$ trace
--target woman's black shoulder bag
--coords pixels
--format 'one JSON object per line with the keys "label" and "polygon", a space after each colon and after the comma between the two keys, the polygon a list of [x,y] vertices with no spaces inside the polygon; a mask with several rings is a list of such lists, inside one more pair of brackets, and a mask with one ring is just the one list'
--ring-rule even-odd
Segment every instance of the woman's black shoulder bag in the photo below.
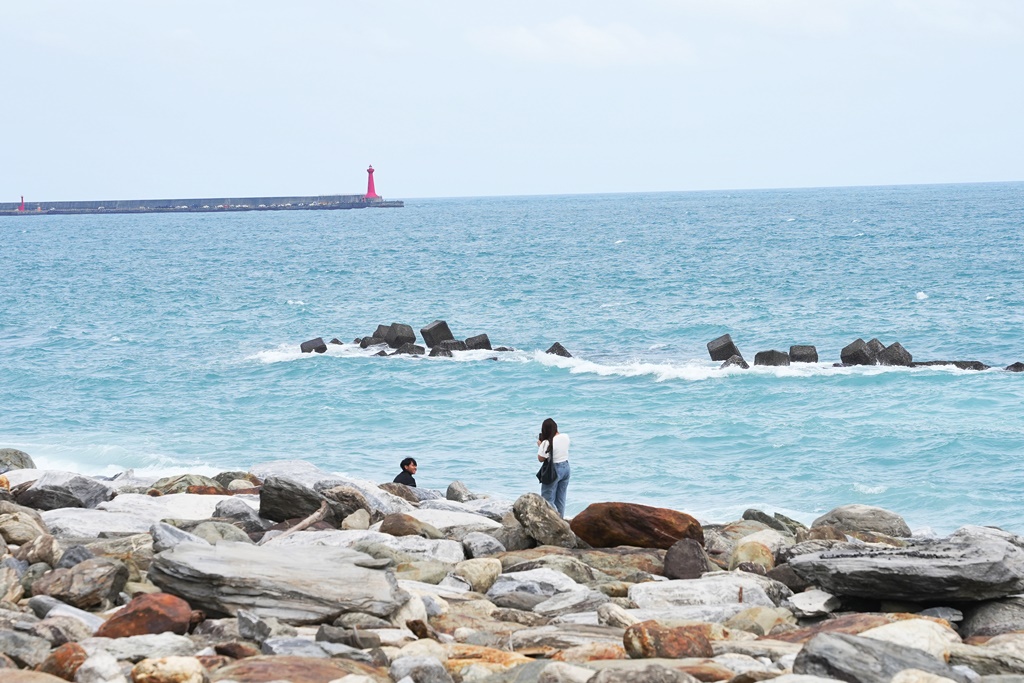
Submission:
{"label": "woman's black shoulder bag", "polygon": [[536,475],[541,484],[550,484],[556,481],[557,477],[557,473],[555,470],[553,459],[553,443],[549,443],[550,451],[548,456],[543,462]]}

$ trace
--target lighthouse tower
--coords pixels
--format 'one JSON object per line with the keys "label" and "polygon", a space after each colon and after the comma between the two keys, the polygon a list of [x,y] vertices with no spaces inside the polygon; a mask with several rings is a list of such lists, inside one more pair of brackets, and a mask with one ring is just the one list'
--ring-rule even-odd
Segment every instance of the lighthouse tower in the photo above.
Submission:
{"label": "lighthouse tower", "polygon": [[374,169],[371,164],[367,170],[368,176],[368,181],[367,192],[365,196],[366,199],[377,199],[381,197],[375,192],[374,178],[373,177]]}

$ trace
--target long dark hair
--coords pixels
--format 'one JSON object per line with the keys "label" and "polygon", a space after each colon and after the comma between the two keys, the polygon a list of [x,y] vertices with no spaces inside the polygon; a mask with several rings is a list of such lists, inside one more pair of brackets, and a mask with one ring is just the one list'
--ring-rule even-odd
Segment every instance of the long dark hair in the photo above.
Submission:
{"label": "long dark hair", "polygon": [[553,419],[548,418],[543,421],[540,434],[540,440],[548,442],[548,449],[552,457],[553,455],[553,439],[557,432],[557,424]]}

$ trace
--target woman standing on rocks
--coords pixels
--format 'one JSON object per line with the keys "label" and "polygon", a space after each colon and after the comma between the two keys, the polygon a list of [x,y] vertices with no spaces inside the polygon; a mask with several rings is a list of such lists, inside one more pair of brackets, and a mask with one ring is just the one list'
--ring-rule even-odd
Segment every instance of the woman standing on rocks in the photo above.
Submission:
{"label": "woman standing on rocks", "polygon": [[552,456],[556,477],[551,484],[542,484],[541,496],[556,509],[560,516],[564,518],[566,494],[570,473],[570,465],[568,460],[570,441],[569,436],[559,432],[555,421],[548,417],[542,424],[541,432],[538,437],[538,461],[542,462]]}

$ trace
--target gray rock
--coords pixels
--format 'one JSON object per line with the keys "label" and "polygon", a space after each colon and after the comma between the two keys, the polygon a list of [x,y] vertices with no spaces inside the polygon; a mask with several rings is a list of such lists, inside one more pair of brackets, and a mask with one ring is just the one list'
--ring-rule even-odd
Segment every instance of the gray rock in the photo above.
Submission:
{"label": "gray rock", "polygon": [[292,637],[272,637],[266,639],[261,645],[261,652],[265,655],[292,656],[318,658],[329,658],[328,653],[317,643],[304,638]]}
{"label": "gray rock", "polygon": [[427,350],[422,346],[411,343],[405,343],[396,350],[394,355],[423,355]]}
{"label": "gray rock", "polygon": [[10,470],[25,469],[36,469],[36,465],[30,456],[26,452],[11,448],[2,448],[0,451],[0,473],[6,472]]}
{"label": "gray rock", "polygon": [[448,349],[439,347],[435,347],[430,349],[428,356],[431,357],[453,357],[452,351]]}
{"label": "gray rock", "polygon": [[73,545],[65,549],[61,555],[60,559],[54,567],[55,569],[70,568],[86,560],[94,557],[93,552],[83,545]]}
{"label": "gray rock", "polygon": [[524,527],[517,521],[512,524],[504,524],[501,528],[483,532],[494,537],[508,551],[512,551],[523,550],[535,547],[537,544]]}
{"label": "gray rock", "polygon": [[445,498],[449,500],[463,503],[474,499],[475,497],[470,491],[466,485],[460,481],[453,481],[447,488]]}
{"label": "gray rock", "polygon": [[929,617],[943,619],[953,624],[955,624],[963,621],[964,615],[962,611],[958,609],[946,606],[939,606],[921,610],[918,614]]}
{"label": "gray rock", "polygon": [[875,356],[877,363],[877,357],[881,352],[885,350],[885,346],[878,338],[873,338],[866,343],[866,344],[873,356]]}
{"label": "gray rock", "polygon": [[[334,644],[340,644],[355,649],[369,649],[381,646],[381,640],[378,635],[358,628],[351,629],[323,624],[319,628],[316,635],[317,642],[328,642]],[[388,628],[391,626],[386,624],[383,628]]]}
{"label": "gray rock", "polygon": [[600,671],[587,682],[590,683],[697,683],[698,679],[691,675],[678,670],[636,659],[636,665],[632,666],[633,662],[628,662],[629,666],[621,668],[606,668]]}
{"label": "gray rock", "polygon": [[535,606],[549,599],[549,596],[521,591],[515,591],[491,598],[491,601],[500,608],[531,613]]}
{"label": "gray rock", "polygon": [[392,628],[392,624],[386,620],[376,616],[360,612],[348,612],[340,616],[334,620],[333,626],[345,629],[385,629]]}
{"label": "gray rock", "polygon": [[979,537],[970,541],[956,540],[925,541],[902,548],[858,547],[797,556],[788,562],[800,577],[836,595],[868,597],[877,599],[932,603],[940,601],[977,601],[1004,597],[1024,591],[1024,550],[1004,540],[993,537]]}
{"label": "gray rock", "polygon": [[92,637],[79,642],[90,656],[99,651],[106,651],[118,660],[137,662],[149,657],[154,658],[177,656],[192,656],[201,648],[189,638],[169,632],[159,634],[150,634],[116,638]]}
{"label": "gray rock", "polygon": [[52,616],[32,625],[28,632],[38,637],[46,639],[53,648],[69,642],[76,642],[92,636],[95,631],[78,619],[70,616]]}
{"label": "gray rock", "polygon": [[486,557],[501,552],[505,552],[506,548],[495,538],[487,533],[479,532],[472,532],[463,537],[462,543],[465,553],[468,558],[473,558]]}
{"label": "gray rock", "polygon": [[407,344],[414,344],[416,340],[416,336],[411,326],[399,323],[392,323],[388,329],[384,338],[388,346],[394,349],[398,349]]}
{"label": "gray rock", "polygon": [[19,504],[41,510],[52,510],[62,508],[92,508],[113,498],[115,492],[113,488],[106,484],[91,478],[69,472],[57,471],[47,471],[17,498]]}
{"label": "gray rock", "polygon": [[34,668],[43,662],[49,654],[51,644],[43,638],[23,633],[7,630],[0,630],[0,654],[5,654],[22,668]]}
{"label": "gray rock", "polygon": [[959,627],[960,633],[965,639],[974,636],[989,637],[1001,634],[1024,630],[1024,597],[1014,597],[989,601],[966,606],[962,622]]}
{"label": "gray rock", "polygon": [[664,575],[670,579],[698,579],[704,573],[710,570],[710,560],[702,545],[693,539],[682,539],[670,547],[666,554],[664,564]]}
{"label": "gray rock", "polygon": [[400,681],[406,677],[417,683],[455,683],[442,662],[435,658],[427,656],[406,656],[395,659],[388,670],[393,681]]}
{"label": "gray rock", "polygon": [[549,545],[568,548],[574,548],[577,544],[577,540],[568,523],[540,496],[534,493],[530,493],[520,496],[513,505],[513,511],[516,518],[525,529],[527,533],[541,545]]}
{"label": "gray rock", "polygon": [[550,663],[540,674],[537,679],[537,683],[586,683],[595,676],[595,672],[591,669],[558,661]]}
{"label": "gray rock", "polygon": [[788,526],[777,518],[766,513],[758,509],[751,508],[744,511],[742,518],[746,520],[758,521],[767,526],[785,534],[793,534]]}
{"label": "gray rock", "polygon": [[332,620],[344,612],[357,610],[386,618],[408,600],[408,594],[399,589],[391,573],[367,568],[361,564],[380,565],[378,561],[350,549],[335,547],[318,547],[315,552],[283,552],[281,547],[271,545],[261,546],[228,543],[216,546],[184,543],[156,555],[149,569],[149,580],[167,592],[183,597],[195,608],[221,614],[235,614],[238,609],[248,609],[262,616],[277,618],[287,623],[320,623]]}
{"label": "gray rock", "polygon": [[902,517],[896,513],[877,507],[858,504],[851,504],[838,507],[818,518],[812,524],[812,528],[827,525],[834,526],[847,533],[855,531],[868,531],[896,537],[906,538],[911,536],[911,530]]}
{"label": "gray rock", "polygon": [[794,363],[818,363],[818,354],[815,346],[811,345],[791,345],[789,352],[790,360]]}
{"label": "gray rock", "polygon": [[971,361],[951,360],[932,360],[934,361],[917,362],[913,362],[913,367],[948,366],[953,366],[963,370],[981,371],[990,369],[990,366],[976,360]]}
{"label": "gray rock", "polygon": [[793,673],[839,679],[853,683],[888,683],[894,675],[905,669],[917,669],[965,683],[969,683],[969,678],[955,669],[940,662],[924,651],[887,642],[845,634],[824,633],[816,636],[807,643],[797,656],[793,666]]}
{"label": "gray rock", "polygon": [[602,592],[585,587],[581,587],[567,592],[559,593],[538,604],[533,607],[533,612],[542,616],[553,617],[576,613],[593,611],[602,605],[609,602],[610,598]]}
{"label": "gray rock", "polygon": [[742,361],[742,355],[728,333],[707,343],[707,347],[712,361],[727,361],[734,356],[738,356]]}
{"label": "gray rock", "polygon": [[420,334],[426,346],[432,349],[438,346],[441,342],[454,339],[454,337],[446,321],[440,320],[436,320],[420,329]]}
{"label": "gray rock", "polygon": [[327,351],[327,347],[322,337],[317,337],[317,338],[300,343],[300,351],[303,353],[309,353],[313,352],[320,353],[324,353]]}
{"label": "gray rock", "polygon": [[518,572],[506,573],[499,575],[487,593],[488,598],[494,599],[506,594],[518,592],[544,596],[548,598],[560,593],[564,593],[578,590],[581,586],[563,573],[547,568],[540,568]]}
{"label": "gray rock", "polygon": [[1005,367],[1005,371],[1012,372],[1024,372],[1024,362],[1016,362],[1012,364]]}
{"label": "gray rock", "polygon": [[441,342],[437,348],[450,352],[455,351],[464,351],[468,350],[465,342],[461,340],[456,340],[448,340]]}
{"label": "gray rock", "polygon": [[385,338],[375,337],[365,337],[360,340],[359,344],[360,348],[365,349],[371,346],[375,346],[387,344]]}
{"label": "gray rock", "polygon": [[[277,522],[281,522],[289,519],[304,518],[318,511],[324,499],[319,493],[297,481],[282,477],[272,476],[265,479],[260,491],[260,505],[259,516]],[[332,522],[334,516],[328,513]]]}
{"label": "gray rock", "polygon": [[124,587],[129,575],[128,567],[120,561],[104,557],[97,557],[82,562],[68,569],[56,569],[35,580],[32,584],[32,595],[48,595],[79,608],[91,608],[101,606],[107,601],[115,599]]}
{"label": "gray rock", "polygon": [[193,533],[211,544],[215,544],[222,541],[248,543],[252,543],[252,541],[244,531],[233,525],[225,522],[211,521],[200,523],[193,528]]}
{"label": "gray rock", "polygon": [[465,340],[466,345],[468,350],[493,350],[487,334],[481,334],[470,337]]}
{"label": "gray rock", "polygon": [[859,338],[842,349],[840,356],[842,363],[846,365],[874,365],[876,362],[875,355],[863,339]]}
{"label": "gray rock", "polygon": [[879,365],[892,366],[912,366],[913,362],[912,355],[898,342],[896,342],[877,353],[876,360]]}
{"label": "gray rock", "polygon": [[366,496],[358,489],[352,486],[344,485],[339,485],[317,491],[328,500],[337,518],[344,519],[359,510],[363,510],[372,515],[373,509]]}
{"label": "gray rock", "polygon": [[265,531],[271,525],[261,518],[257,512],[248,504],[236,498],[230,498],[218,503],[214,511],[214,518],[229,521],[247,534]]}
{"label": "gray rock", "polygon": [[592,643],[622,644],[624,629],[607,626],[566,623],[562,624],[552,624],[515,631],[508,639],[513,649],[518,650],[539,647],[549,647],[559,650],[563,650],[580,645],[586,645]]}
{"label": "gray rock", "polygon": [[760,576],[744,572],[711,572],[696,580],[677,580],[640,583],[630,586],[628,593],[630,599],[641,609],[656,611],[669,611],[684,606],[741,604],[751,606],[775,607],[791,596],[791,591],[782,584]]}
{"label": "gray rock", "polygon": [[150,527],[150,533],[153,539],[153,550],[155,554],[172,548],[181,543],[188,543],[209,544],[206,540],[198,536],[163,522],[158,522]]}
{"label": "gray rock", "polygon": [[371,653],[339,643],[325,642],[317,642],[316,644],[332,658],[337,658],[360,662],[372,666],[377,666],[379,662]]}
{"label": "gray rock", "polygon": [[370,336],[382,339],[386,339],[388,333],[390,329],[390,325],[378,325],[374,333]]}
{"label": "gray rock", "polygon": [[30,608],[37,617],[44,619],[64,616],[74,618],[83,624],[92,634],[104,623],[105,619],[94,614],[69,605],[49,596],[41,595],[30,598],[28,602]]}
{"label": "gray rock", "polygon": [[754,366],[790,366],[790,358],[787,352],[774,350],[760,351],[755,355]]}
{"label": "gray rock", "polygon": [[739,367],[743,369],[749,369],[749,365],[740,355],[733,355],[723,362],[719,369],[724,369],[730,367]]}
{"label": "gray rock", "polygon": [[557,355],[562,357],[571,358],[572,354],[559,342],[555,342],[552,346],[547,349],[545,353],[550,354]]}
{"label": "gray rock", "polygon": [[236,613],[238,633],[240,637],[261,644],[268,638],[277,637],[295,637],[298,633],[294,627],[279,622],[275,617],[263,617],[252,611],[240,609]]}

